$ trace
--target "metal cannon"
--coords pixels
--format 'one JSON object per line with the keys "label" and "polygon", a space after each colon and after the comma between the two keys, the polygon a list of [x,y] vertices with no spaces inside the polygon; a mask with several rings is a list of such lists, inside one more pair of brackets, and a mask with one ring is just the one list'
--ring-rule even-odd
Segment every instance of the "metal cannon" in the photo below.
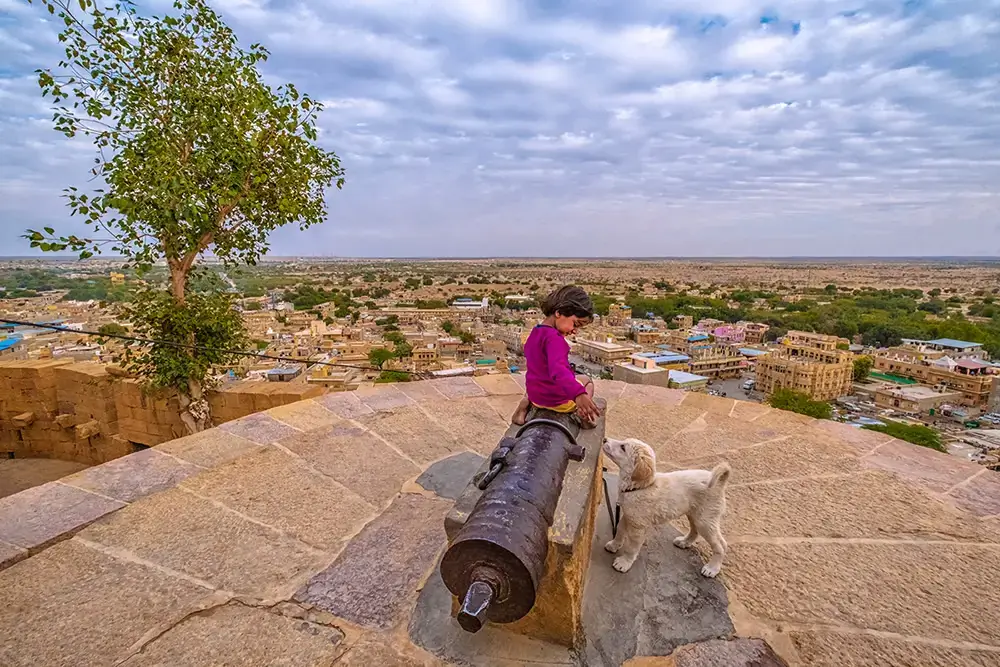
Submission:
{"label": "metal cannon", "polygon": [[457,619],[461,627],[468,632],[478,632],[486,621],[509,623],[524,617],[534,606],[548,551],[548,530],[552,523],[569,460],[582,461],[586,450],[575,442],[580,429],[569,416],[543,412],[553,418],[534,418],[520,428],[515,436],[503,438],[491,455],[488,469],[473,481],[483,492],[442,558],[440,569],[444,583],[460,602]]}

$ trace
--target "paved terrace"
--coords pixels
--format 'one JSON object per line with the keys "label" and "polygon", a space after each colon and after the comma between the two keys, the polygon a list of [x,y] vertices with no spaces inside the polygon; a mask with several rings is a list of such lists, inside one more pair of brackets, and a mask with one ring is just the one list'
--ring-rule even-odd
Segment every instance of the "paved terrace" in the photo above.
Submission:
{"label": "paved terrace", "polygon": [[762,665],[763,642],[748,638],[762,638],[790,665],[910,665],[929,666],[1000,665],[1000,476],[971,464],[874,433],[743,402],[613,382],[598,382],[598,394],[608,400],[607,434],[639,437],[656,446],[660,468],[709,467],[723,457],[733,466],[725,531],[731,549],[722,576],[713,583],[694,574],[699,555],[670,546],[671,527],[652,538],[634,568],[625,576],[610,571],[611,556],[599,548],[610,532],[602,507],[586,596],[591,617],[586,646],[575,653],[488,628],[459,647],[444,645],[446,596],[434,568],[445,545],[443,518],[468,477],[503,434],[522,388],[508,375],[384,386],[372,391],[336,394],[279,407],[107,463],[0,500],[0,664],[5,667],[267,665],[412,666],[462,663],[462,649],[474,655],[466,664]]}

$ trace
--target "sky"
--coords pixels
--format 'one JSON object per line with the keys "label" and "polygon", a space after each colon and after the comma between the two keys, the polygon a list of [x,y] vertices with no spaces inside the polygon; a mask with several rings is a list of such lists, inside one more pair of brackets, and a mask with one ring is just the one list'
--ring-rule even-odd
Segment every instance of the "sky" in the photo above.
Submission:
{"label": "sky", "polygon": [[[272,52],[262,71],[272,86],[289,81],[324,103],[319,141],[341,157],[348,182],[327,195],[328,220],[311,230],[281,229],[272,236],[271,254],[356,257],[533,256],[1000,256],[1000,0],[774,0],[338,0],[209,0],[246,45],[259,41]],[[32,71],[56,63],[60,54],[53,17],[23,0],[0,0],[0,255],[29,254],[23,229],[48,225],[62,232],[81,232],[59,195],[65,186],[85,187],[95,150],[56,132]],[[138,1],[143,10],[160,14],[165,8]]]}

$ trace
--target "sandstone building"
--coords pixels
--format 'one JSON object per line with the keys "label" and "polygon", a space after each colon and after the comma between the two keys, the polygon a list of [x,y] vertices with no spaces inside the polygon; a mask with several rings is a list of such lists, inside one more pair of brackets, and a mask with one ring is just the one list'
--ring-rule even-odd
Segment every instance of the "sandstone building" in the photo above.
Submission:
{"label": "sandstone building", "polygon": [[817,400],[831,400],[850,393],[853,376],[853,366],[854,354],[846,350],[838,349],[837,345],[846,342],[838,337],[805,332],[790,331],[782,342],[782,347],[763,357],[757,363],[756,388],[769,394],[781,388],[787,388],[802,392]]}

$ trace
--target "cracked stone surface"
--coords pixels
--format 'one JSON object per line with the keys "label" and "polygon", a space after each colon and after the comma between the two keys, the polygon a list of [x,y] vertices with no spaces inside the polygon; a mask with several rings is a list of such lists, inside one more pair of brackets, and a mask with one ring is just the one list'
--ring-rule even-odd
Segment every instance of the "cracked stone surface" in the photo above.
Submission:
{"label": "cracked stone surface", "polygon": [[284,667],[310,667],[331,663],[345,652],[344,633],[337,628],[284,615],[268,610],[233,603],[191,615],[143,648],[142,652],[125,661],[122,667],[170,667],[184,665],[225,665],[229,667],[250,667],[277,665]]}
{"label": "cracked stone surface", "polygon": [[492,628],[473,636],[456,629],[435,565],[445,544],[443,521],[456,485],[495,446],[523,390],[523,376],[498,375],[411,383],[326,395],[252,415],[95,469],[0,499],[0,664],[5,667],[139,665],[295,665],[396,666],[566,664],[688,667],[743,659],[766,642],[790,666],[901,665],[924,667],[1000,667],[1000,633],[994,619],[1000,600],[1000,477],[971,463],[874,433],[739,401],[600,380],[596,394],[607,401],[607,436],[642,438],[655,447],[660,471],[728,463],[733,467],[724,528],[730,549],[720,578],[705,581],[697,572],[708,551],[702,539],[688,552],[671,545],[672,527],[664,527],[647,542],[634,568],[625,576],[611,570],[602,546],[610,531],[605,507],[600,508],[585,600],[587,646],[573,653]]}

